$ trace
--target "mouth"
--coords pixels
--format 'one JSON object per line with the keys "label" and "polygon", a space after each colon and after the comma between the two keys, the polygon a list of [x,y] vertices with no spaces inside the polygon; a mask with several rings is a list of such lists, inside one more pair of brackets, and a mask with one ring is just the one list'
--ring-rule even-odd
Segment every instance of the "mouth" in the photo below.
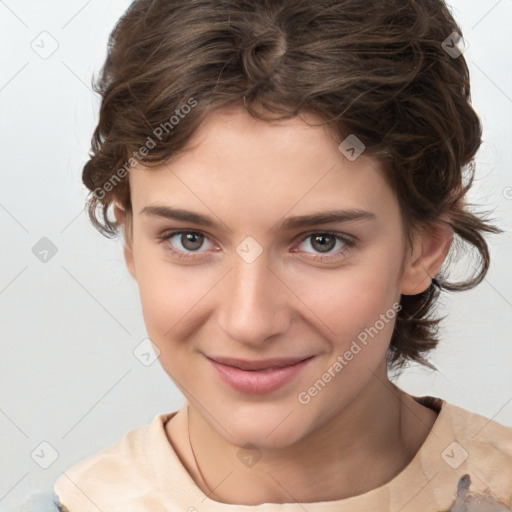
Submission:
{"label": "mouth", "polygon": [[304,357],[277,358],[262,360],[252,360],[254,361],[225,357],[207,357],[217,363],[247,371],[265,371],[282,368],[295,365],[314,356]]}
{"label": "mouth", "polygon": [[253,361],[221,357],[207,357],[207,358],[215,370],[217,375],[224,384],[239,392],[250,394],[264,394],[273,392],[295,379],[300,373],[311,361],[316,356],[270,359]]}

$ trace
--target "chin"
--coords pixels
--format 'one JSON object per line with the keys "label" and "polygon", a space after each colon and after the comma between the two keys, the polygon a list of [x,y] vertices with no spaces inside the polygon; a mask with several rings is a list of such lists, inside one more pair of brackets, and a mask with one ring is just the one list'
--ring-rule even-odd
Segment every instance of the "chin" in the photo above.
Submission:
{"label": "chin", "polygon": [[225,425],[226,431],[216,425],[212,425],[225,440],[231,444],[241,447],[248,445],[261,449],[279,449],[288,447],[303,439],[314,426],[310,425],[311,417],[301,418],[296,408],[291,407],[287,408],[277,404],[273,404],[272,408],[258,407],[250,403],[245,414],[244,408],[234,408],[235,414],[231,412],[219,420],[220,425]]}
{"label": "chin", "polygon": [[242,432],[235,436],[236,441],[230,438],[231,443],[242,448],[249,446],[262,450],[268,450],[285,449],[295,444],[308,434],[298,430],[287,430],[286,432],[274,433],[267,435],[267,432],[246,431]]}

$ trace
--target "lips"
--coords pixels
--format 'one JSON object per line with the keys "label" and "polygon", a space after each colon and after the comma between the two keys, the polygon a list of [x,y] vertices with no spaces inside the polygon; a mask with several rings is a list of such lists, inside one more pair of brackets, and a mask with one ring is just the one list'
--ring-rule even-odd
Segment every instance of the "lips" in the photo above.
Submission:
{"label": "lips", "polygon": [[252,360],[254,361],[225,357],[209,357],[209,359],[221,364],[248,371],[252,371],[276,369],[294,365],[309,358],[309,357],[276,358],[263,360]]}
{"label": "lips", "polygon": [[215,372],[222,382],[238,392],[246,394],[261,395],[274,392],[291,382],[309,365],[314,356],[306,358],[302,357],[284,358],[278,358],[253,361],[222,357],[207,358]]}

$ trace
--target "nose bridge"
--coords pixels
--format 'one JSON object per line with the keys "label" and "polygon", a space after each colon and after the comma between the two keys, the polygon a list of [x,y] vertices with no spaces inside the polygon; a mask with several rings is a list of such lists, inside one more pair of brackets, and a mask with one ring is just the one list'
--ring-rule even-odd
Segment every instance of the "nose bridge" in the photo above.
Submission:
{"label": "nose bridge", "polygon": [[238,255],[234,255],[234,265],[223,285],[223,292],[219,309],[219,320],[221,329],[233,339],[245,344],[259,344],[269,337],[284,331],[288,328],[288,320],[282,292],[283,285],[280,281],[268,267],[268,260],[264,251],[253,261]]}

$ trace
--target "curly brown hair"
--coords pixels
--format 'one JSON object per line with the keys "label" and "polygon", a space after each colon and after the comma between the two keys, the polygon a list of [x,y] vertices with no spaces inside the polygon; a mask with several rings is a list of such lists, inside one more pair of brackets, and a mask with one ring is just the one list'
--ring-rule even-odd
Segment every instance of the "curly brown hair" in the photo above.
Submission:
{"label": "curly brown hair", "polygon": [[388,369],[399,371],[411,360],[436,369],[424,356],[438,344],[439,319],[433,313],[441,290],[465,290],[478,284],[485,276],[491,259],[483,234],[500,232],[485,215],[469,211],[465,197],[472,184],[475,169],[474,157],[481,143],[482,125],[471,104],[469,72],[463,55],[454,43],[462,32],[443,0],[315,0],[135,0],[119,21],[110,35],[107,58],[93,87],[102,97],[99,121],[93,136],[90,157],[83,170],[83,183],[89,188],[88,213],[95,227],[108,238],[117,235],[119,225],[108,218],[108,209],[115,200],[128,214],[124,228],[130,223],[131,208],[128,172],[139,161],[148,167],[164,164],[185,150],[188,141],[209,112],[231,104],[243,104],[254,117],[267,121],[289,119],[303,112],[313,112],[326,122],[340,142],[353,133],[365,146],[365,155],[373,157],[381,164],[389,183],[397,195],[408,240],[416,229],[447,221],[455,235],[449,260],[459,246],[474,250],[478,261],[468,280],[452,283],[446,280],[444,267],[424,292],[403,297],[388,352]]}

